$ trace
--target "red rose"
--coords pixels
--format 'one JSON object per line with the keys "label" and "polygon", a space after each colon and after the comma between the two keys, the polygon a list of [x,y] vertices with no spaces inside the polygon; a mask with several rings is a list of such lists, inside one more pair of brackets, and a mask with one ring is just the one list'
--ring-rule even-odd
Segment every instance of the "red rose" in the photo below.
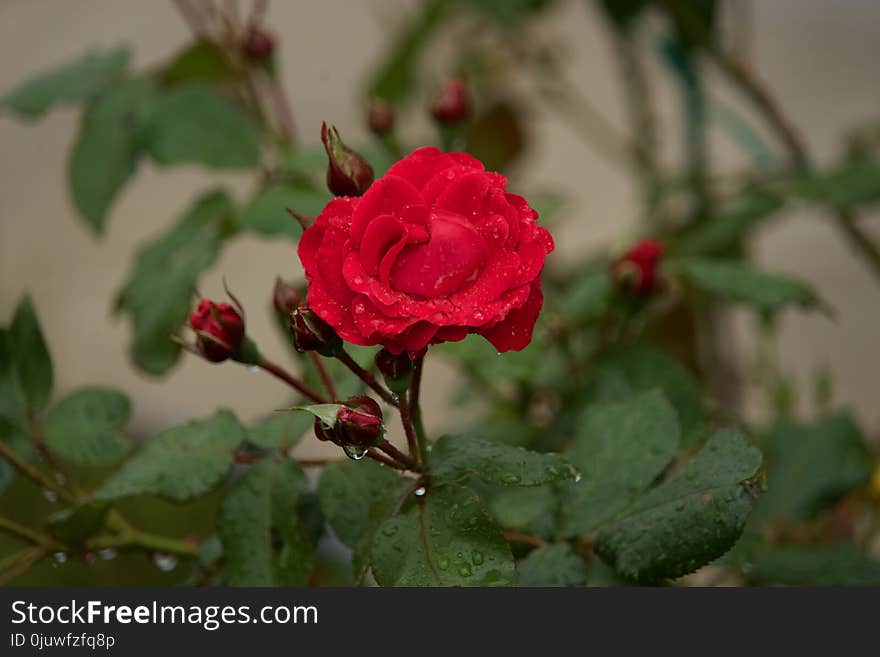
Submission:
{"label": "red rose", "polygon": [[628,292],[639,295],[650,295],[656,290],[660,283],[659,264],[664,252],[664,246],[661,242],[653,240],[642,240],[633,246],[612,264],[611,269],[613,277],[618,287]]}
{"label": "red rose", "polygon": [[419,352],[431,343],[462,340],[469,332],[483,335],[500,351],[523,349],[529,342],[542,302],[540,276],[546,255],[554,249],[549,231],[536,224],[537,214],[523,198],[506,192],[506,177],[485,171],[480,162],[466,153],[444,153],[434,147],[420,148],[396,164],[360,198],[341,197],[330,202],[303,235],[298,250],[309,283],[307,299],[310,307],[347,341],[361,345],[382,345],[393,353]]}
{"label": "red rose", "polygon": [[197,308],[190,316],[190,326],[196,333],[196,346],[200,354],[206,359],[212,362],[221,362],[232,356],[241,344],[245,332],[243,318],[230,304],[224,303],[216,304],[209,300],[202,298]]}

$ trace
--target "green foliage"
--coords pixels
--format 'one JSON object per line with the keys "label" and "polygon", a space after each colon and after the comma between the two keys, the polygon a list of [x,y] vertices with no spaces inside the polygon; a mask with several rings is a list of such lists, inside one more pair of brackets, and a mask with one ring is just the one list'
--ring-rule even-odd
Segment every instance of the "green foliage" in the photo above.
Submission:
{"label": "green foliage", "polygon": [[612,518],[651,485],[660,475],[678,450],[680,432],[675,412],[659,391],[651,391],[634,397],[626,402],[597,405],[587,409],[574,440],[564,453],[582,473],[582,480],[571,487],[570,493],[564,505],[562,531],[565,536],[574,536],[593,530]]}
{"label": "green foliage", "polygon": [[748,445],[738,433],[726,430],[717,432],[683,470],[647,493],[621,512],[617,518],[600,532],[595,548],[598,554],[619,573],[630,579],[645,582],[653,582],[686,574],[724,554],[738,540],[753,505],[754,493],[749,481],[756,473],[761,463],[761,451]]}
{"label": "green foliage", "polygon": [[294,407],[291,411],[304,411],[314,417],[319,419],[325,425],[329,427],[335,426],[337,419],[338,412],[344,406],[341,404],[325,403]]}
{"label": "green foliage", "polygon": [[461,483],[473,475],[487,483],[514,486],[534,486],[576,477],[578,471],[558,454],[533,452],[519,447],[495,443],[464,436],[444,436],[433,445],[429,457],[429,466],[432,477],[437,481]]}
{"label": "green foliage", "polygon": [[298,240],[303,231],[302,226],[285,209],[290,208],[301,214],[312,216],[318,215],[330,198],[326,192],[316,190],[310,187],[287,184],[276,184],[260,191],[238,215],[237,221],[240,228],[266,237],[283,236]]}
{"label": "green foliage", "polygon": [[236,77],[229,65],[228,60],[224,55],[223,51],[213,44],[205,41],[198,41],[178,52],[170,62],[161,72],[161,79],[164,84],[170,86],[194,83],[220,83]]}
{"label": "green foliage", "polygon": [[557,534],[558,517],[560,513],[560,497],[553,485],[530,487],[503,487],[492,491],[480,490],[481,497],[486,503],[497,522],[504,528],[544,538],[552,538]]}
{"label": "green foliage", "polygon": [[129,445],[122,432],[131,414],[131,403],[125,395],[115,390],[104,388],[86,388],[72,394],[59,401],[49,412],[44,424],[45,442],[50,451],[66,460],[80,463],[103,464],[118,460],[128,452]]}
{"label": "green foliage", "polygon": [[517,585],[523,587],[564,587],[583,586],[586,582],[586,569],[583,558],[575,552],[573,548],[567,544],[557,544],[539,547],[528,554],[528,556],[517,564],[518,578]]}
{"label": "green foliage", "polygon": [[224,497],[218,514],[217,529],[222,545],[227,583],[233,586],[303,586],[308,579],[311,569],[313,547],[302,527],[297,510],[297,502],[306,487],[306,476],[294,461],[266,459],[254,466],[240,478]]}
{"label": "green foliage", "polygon": [[826,545],[796,545],[772,548],[761,553],[755,560],[749,572],[749,578],[764,583],[800,586],[880,586],[880,561],[867,555],[851,542],[839,542]]}
{"label": "green foliage", "polygon": [[51,395],[53,384],[53,370],[51,358],[33,305],[29,297],[25,296],[17,306],[9,330],[7,339],[18,386],[26,408],[32,411],[40,411],[46,407]]}
{"label": "green foliage", "polygon": [[430,489],[422,499],[412,496],[401,512],[384,522],[374,537],[372,571],[378,583],[384,586],[495,586],[512,585],[515,581],[515,568],[510,549],[499,529],[481,506],[476,494],[465,488],[454,485],[442,485]]}
{"label": "green foliage", "polygon": [[77,546],[82,546],[103,527],[107,515],[111,507],[105,502],[91,501],[76,507],[56,512],[49,516],[49,529],[52,535],[66,545]]}
{"label": "green foliage", "polygon": [[130,314],[134,324],[134,338],[130,349],[135,364],[146,372],[157,375],[166,372],[176,361],[179,348],[171,339],[185,319],[190,309],[193,290],[200,273],[216,260],[223,239],[234,214],[234,206],[229,196],[224,191],[214,191],[202,196],[168,232],[139,251],[134,270],[118,296],[116,309]]}
{"label": "green foliage", "polygon": [[91,50],[71,61],[23,83],[0,98],[0,108],[5,108],[26,119],[36,119],[56,105],[76,103],[85,100],[101,91],[105,86],[123,74],[131,57],[130,50],[124,46],[105,50]]}
{"label": "green foliage", "polygon": [[250,443],[267,449],[280,450],[287,450],[295,446],[304,434],[312,425],[312,420],[307,414],[295,413],[276,413],[250,425],[246,430],[247,438]]}
{"label": "green foliage", "polygon": [[163,431],[151,440],[103,484],[94,494],[96,500],[111,500],[133,495],[151,494],[177,501],[182,501],[204,494],[218,483],[228,471],[233,459],[234,452],[244,439],[244,431],[231,411],[221,410],[206,419],[195,421]]}
{"label": "green foliage", "polygon": [[873,159],[853,159],[844,161],[827,171],[816,171],[805,174],[794,183],[795,193],[811,201],[847,210],[859,205],[874,203],[880,199],[880,162]]}
{"label": "green foliage", "polygon": [[155,91],[154,83],[149,77],[127,79],[108,87],[85,109],[81,128],[69,160],[69,183],[73,199],[77,209],[95,231],[100,234],[103,230],[107,212],[124,185],[134,173],[140,151],[136,126],[136,117],[145,100]]}
{"label": "green foliage", "polygon": [[139,134],[145,149],[156,162],[162,165],[193,163],[220,169],[256,167],[260,159],[261,137],[259,128],[244,110],[213,88],[201,85],[188,85],[175,88],[153,96],[145,105],[140,117]]}

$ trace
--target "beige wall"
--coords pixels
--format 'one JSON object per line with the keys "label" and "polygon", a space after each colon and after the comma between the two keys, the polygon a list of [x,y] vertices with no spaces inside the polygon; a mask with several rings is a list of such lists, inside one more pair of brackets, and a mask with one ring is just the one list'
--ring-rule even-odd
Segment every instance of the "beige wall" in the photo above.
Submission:
{"label": "beige wall", "polygon": [[[162,382],[145,378],[129,366],[125,350],[129,327],[108,315],[112,296],[126,275],[136,246],[171,224],[192,196],[219,178],[189,167],[160,172],[145,165],[114,208],[105,238],[96,240],[74,214],[66,194],[65,161],[77,122],[77,112],[61,109],[33,128],[0,117],[0,319],[8,318],[19,295],[27,289],[37,302],[55,359],[58,391],[90,383],[118,384],[136,399],[135,429],[152,430],[227,404],[247,419],[282,404],[286,392],[262,374],[249,374],[234,366],[217,367],[189,358]],[[822,161],[833,156],[843,128],[880,115],[877,63],[880,59],[880,4],[869,0],[765,0],[756,4],[755,58],[760,73],[780,97]],[[836,376],[838,401],[854,405],[874,429],[880,427],[877,387],[880,307],[877,284],[821,216],[812,211],[794,210],[761,236],[756,250],[761,263],[808,278],[838,310],[837,321],[791,313],[784,321],[783,363],[806,382],[816,367],[830,364]],[[275,1],[269,17],[284,39],[283,70],[300,128],[307,141],[315,142],[321,119],[333,120],[348,135],[363,136],[355,94],[388,35],[386,26],[414,3],[385,0],[358,2],[343,0]],[[138,67],[168,56],[188,34],[168,4],[131,0],[3,0],[0,4],[0,90],[93,44],[134,43]],[[571,200],[567,223],[556,232],[559,259],[571,258],[589,247],[620,245],[635,227],[636,201],[628,177],[592,152],[552,115],[537,112],[535,153],[519,176],[531,189],[550,186],[563,190]],[[283,353],[283,346],[258,306],[268,295],[275,275],[300,276],[299,262],[291,245],[237,239],[204,277],[202,292],[219,296],[223,274],[251,309],[249,330],[272,352]],[[622,129],[624,114],[606,39],[596,15],[580,2],[566,2],[543,21],[542,34],[561,33],[571,46],[570,78]],[[675,145],[675,97],[666,73],[656,70],[663,115],[670,127],[663,141]],[[442,364],[429,364],[428,394],[438,400],[451,374]],[[721,136],[712,143],[716,161],[735,167],[742,158]],[[433,402],[426,417],[435,428],[455,422]],[[249,181],[239,175],[221,176],[243,195]],[[738,314],[734,326],[740,335],[748,328],[748,316]],[[302,445],[304,455],[317,449],[314,440]],[[876,212],[865,222],[878,224]]]}

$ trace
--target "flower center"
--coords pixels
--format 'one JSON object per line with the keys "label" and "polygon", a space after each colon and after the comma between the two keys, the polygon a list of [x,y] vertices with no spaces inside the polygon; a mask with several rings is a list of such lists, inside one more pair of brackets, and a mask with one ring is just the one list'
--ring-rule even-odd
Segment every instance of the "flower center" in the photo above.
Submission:
{"label": "flower center", "polygon": [[463,283],[474,278],[486,259],[486,244],[470,222],[456,214],[434,210],[431,215],[429,225],[429,240],[425,243],[409,245],[400,253],[391,272],[391,284],[397,290],[408,294],[425,298],[434,298],[448,296],[460,288]]}

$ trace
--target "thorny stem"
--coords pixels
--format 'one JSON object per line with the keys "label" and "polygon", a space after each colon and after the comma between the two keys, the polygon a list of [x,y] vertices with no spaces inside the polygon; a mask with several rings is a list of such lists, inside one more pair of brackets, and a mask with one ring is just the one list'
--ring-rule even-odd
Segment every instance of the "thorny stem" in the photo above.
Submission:
{"label": "thorny stem", "polygon": [[395,395],[382,386],[373,374],[363,368],[342,348],[336,356],[343,364],[384,400],[388,404],[395,407],[399,407],[400,402]]}
{"label": "thorny stem", "polygon": [[4,442],[0,440],[0,456],[36,484],[57,494],[60,498],[72,503],[76,501],[75,496],[61,486],[48,475],[35,467],[20,457]]}
{"label": "thorny stem", "polygon": [[294,377],[283,368],[277,364],[263,357],[258,361],[257,366],[283,381],[299,392],[299,393],[317,403],[327,403],[327,400],[300,380]]}
{"label": "thorny stem", "polygon": [[326,390],[332,401],[337,401],[339,397],[332,380],[320,356],[317,352],[311,351],[313,352],[309,352],[311,359],[315,366],[323,383]]}
{"label": "thorny stem", "polygon": [[420,459],[420,452],[418,446],[418,441],[415,434],[409,401],[407,395],[404,399],[399,408],[401,421],[406,438],[410,457],[414,459]]}

